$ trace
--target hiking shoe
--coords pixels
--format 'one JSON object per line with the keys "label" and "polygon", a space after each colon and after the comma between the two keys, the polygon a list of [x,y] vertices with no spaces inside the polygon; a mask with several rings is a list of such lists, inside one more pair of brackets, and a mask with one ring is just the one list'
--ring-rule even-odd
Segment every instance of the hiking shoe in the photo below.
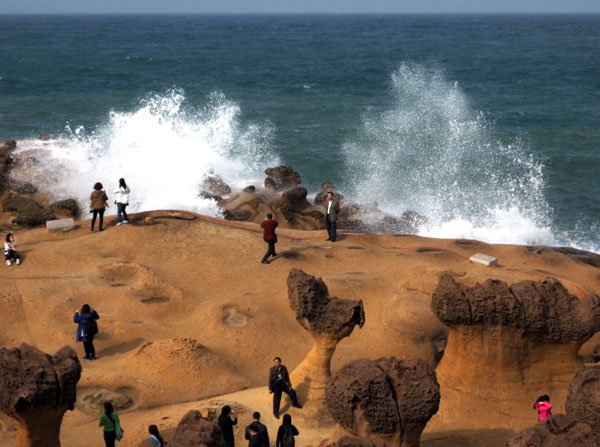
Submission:
{"label": "hiking shoe", "polygon": [[129,221],[128,220],[124,220],[123,223],[129,223]]}
{"label": "hiking shoe", "polygon": [[20,265],[20,261],[21,263],[20,259],[17,259],[16,262],[17,265]]}
{"label": "hiking shoe", "polygon": [[123,223],[121,222],[119,222],[115,225],[119,226]]}
{"label": "hiking shoe", "polygon": [[270,256],[274,257],[277,256],[277,253],[274,253]]}
{"label": "hiking shoe", "polygon": [[10,260],[6,260],[6,262],[7,266],[11,266],[12,264]]}
{"label": "hiking shoe", "polygon": [[260,262],[264,264],[269,264],[269,261],[264,259]]}
{"label": "hiking shoe", "polygon": [[293,407],[301,409],[304,408],[298,403],[296,403],[292,405]]}

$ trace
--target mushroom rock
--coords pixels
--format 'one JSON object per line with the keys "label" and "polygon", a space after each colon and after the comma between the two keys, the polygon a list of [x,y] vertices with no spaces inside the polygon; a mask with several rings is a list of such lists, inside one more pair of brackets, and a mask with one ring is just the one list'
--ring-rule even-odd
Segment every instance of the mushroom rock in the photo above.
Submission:
{"label": "mushroom rock", "polygon": [[569,381],[582,365],[577,353],[582,344],[598,330],[600,312],[599,297],[594,294],[582,300],[570,294],[560,282],[550,278],[543,281],[524,281],[510,285],[498,280],[489,280],[471,287],[458,283],[451,276],[443,275],[433,295],[431,305],[433,312],[442,323],[449,327],[448,341],[441,361],[436,370],[444,398],[437,419],[458,428],[472,429],[477,428],[524,427],[532,412],[531,406],[537,396],[544,394],[550,395],[557,411],[561,411],[559,402],[564,402]]}
{"label": "mushroom rock", "polygon": [[180,421],[175,431],[174,437],[168,444],[180,447],[225,447],[225,443],[221,429],[216,425],[207,419],[203,418],[199,410],[189,410]]}
{"label": "mushroom rock", "polygon": [[566,402],[566,410],[568,415],[588,424],[595,432],[600,434],[600,369],[595,367],[581,369],[571,381]]}
{"label": "mushroom rock", "polygon": [[264,183],[265,188],[278,191],[290,188],[296,186],[301,183],[301,178],[299,173],[295,172],[291,166],[280,166],[272,168],[268,168],[264,171],[267,176]]}
{"label": "mushroom rock", "polygon": [[282,194],[281,198],[274,201],[271,204],[272,209],[277,213],[283,216],[286,222],[304,229],[324,229],[325,216],[317,209],[310,204],[307,199],[307,190],[303,187],[297,186],[287,190]]}
{"label": "mushroom rock", "polygon": [[314,204],[324,206],[327,199],[327,193],[332,192],[335,200],[342,201],[344,197],[330,182],[324,181],[322,184],[322,188],[320,192],[317,193],[314,199]]}
{"label": "mushroom rock", "polygon": [[76,399],[76,385],[80,378],[82,369],[75,351],[69,347],[64,347],[51,356],[30,345],[22,344],[18,348],[0,349],[0,411],[18,422],[18,432],[13,446],[18,447],[60,447],[60,428],[64,413],[68,410],[73,410]]}
{"label": "mushroom rock", "polygon": [[297,322],[311,334],[316,342],[305,358],[292,373],[292,383],[295,384],[299,399],[303,402],[305,409],[304,414],[314,419],[318,418],[320,422],[329,419],[325,404],[325,390],[330,374],[330,362],[337,345],[344,337],[348,337],[356,326],[363,327],[365,320],[364,308],[362,300],[346,300],[330,297],[327,287],[321,278],[317,278],[298,269],[291,269],[287,281],[290,304],[296,315]]}
{"label": "mushroom rock", "polygon": [[438,410],[440,399],[439,387],[435,372],[421,359],[400,360],[392,357],[375,360],[359,359],[346,364],[328,381],[326,392],[326,404],[337,425],[329,445],[352,445],[346,437],[358,438],[358,445],[378,445],[412,447],[419,447],[420,437],[427,423]]}
{"label": "mushroom rock", "polygon": [[562,414],[557,414],[541,422],[530,428],[526,429],[508,441],[506,447],[563,447],[567,446],[586,447],[596,447],[600,446],[600,435],[594,433],[589,425],[570,416]]}

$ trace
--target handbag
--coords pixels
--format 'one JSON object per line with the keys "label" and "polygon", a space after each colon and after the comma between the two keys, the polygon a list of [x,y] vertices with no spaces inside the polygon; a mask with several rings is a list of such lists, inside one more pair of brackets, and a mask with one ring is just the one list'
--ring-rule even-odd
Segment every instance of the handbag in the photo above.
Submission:
{"label": "handbag", "polygon": [[108,417],[113,423],[115,427],[115,429],[116,439],[120,441],[123,437],[124,433],[124,429],[121,426],[119,421],[114,421],[110,415],[107,415]]}

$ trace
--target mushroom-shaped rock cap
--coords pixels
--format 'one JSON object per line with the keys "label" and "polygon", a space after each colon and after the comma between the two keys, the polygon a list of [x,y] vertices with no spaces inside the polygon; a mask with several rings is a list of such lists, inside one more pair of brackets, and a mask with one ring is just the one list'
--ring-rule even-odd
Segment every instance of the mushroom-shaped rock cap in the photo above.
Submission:
{"label": "mushroom-shaped rock cap", "polygon": [[76,354],[72,348],[66,346],[61,349],[51,356],[32,346],[26,344],[22,344],[17,348],[8,349],[4,348],[0,349],[0,411],[12,417],[21,418],[23,413],[33,409],[56,408],[63,406],[72,410],[76,399],[76,385],[80,378],[82,369]]}
{"label": "mushroom-shaped rock cap", "polygon": [[436,376],[427,363],[420,359],[401,360],[394,358],[382,358],[377,360],[361,359],[346,364],[328,381],[326,393],[326,404],[332,416],[339,425],[353,433],[363,436],[359,431],[365,420],[368,424],[368,432],[385,435],[401,432],[407,425],[420,424],[424,427],[427,422],[438,410],[440,398],[439,387]]}
{"label": "mushroom-shaped rock cap", "polygon": [[329,296],[327,287],[321,278],[317,278],[298,269],[291,269],[287,281],[290,304],[296,315],[297,321],[308,331],[316,333],[334,335],[338,334],[342,337],[349,335],[355,325],[362,327],[365,321],[365,314],[362,300],[344,300]]}
{"label": "mushroom-shaped rock cap", "polygon": [[594,433],[589,425],[570,416],[562,414],[557,414],[523,431],[508,441],[506,447],[563,447],[567,446],[578,447],[596,447],[600,446],[600,435]]}
{"label": "mushroom-shaped rock cap", "polygon": [[447,326],[460,325],[490,325],[505,326],[522,329],[524,336],[549,343],[562,343],[587,340],[599,329],[600,299],[595,293],[585,300],[581,300],[568,292],[566,288],[557,280],[550,278],[543,281],[524,281],[510,285],[500,280],[489,280],[471,287],[458,283],[451,276],[443,275],[440,280],[432,298],[431,306],[434,313]]}
{"label": "mushroom-shaped rock cap", "polygon": [[201,413],[196,410],[189,410],[180,421],[176,429],[173,439],[170,444],[179,447],[226,447],[221,429],[210,421],[202,417]]}
{"label": "mushroom-shaped rock cap", "polygon": [[568,415],[576,418],[590,425],[595,432],[600,433],[600,369],[594,367],[590,368],[584,368],[577,373],[572,380],[569,387],[569,393],[566,402],[566,410]]}

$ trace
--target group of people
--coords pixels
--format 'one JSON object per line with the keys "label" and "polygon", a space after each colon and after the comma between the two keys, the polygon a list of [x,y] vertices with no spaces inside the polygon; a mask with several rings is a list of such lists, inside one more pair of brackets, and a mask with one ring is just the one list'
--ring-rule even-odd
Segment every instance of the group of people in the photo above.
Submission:
{"label": "group of people", "polygon": [[[277,236],[275,230],[278,225],[278,221],[274,219],[271,213],[268,213],[261,225],[263,232],[263,239],[268,245],[267,251],[261,261],[264,264],[269,264],[268,258],[277,256],[275,245],[277,242]],[[325,222],[328,234],[328,237],[327,241],[335,242],[337,238],[337,220],[340,210],[339,201],[334,198],[334,194],[331,191],[327,193],[326,210]]]}
{"label": "group of people", "polygon": [[[103,189],[102,183],[96,182],[93,188],[94,189],[90,196],[90,212],[92,213],[91,230],[93,232],[97,218],[99,218],[99,231],[103,231],[103,218],[105,210],[109,205],[108,202],[108,197]],[[128,222],[128,217],[126,212],[126,208],[129,204],[129,200],[130,190],[125,181],[124,178],[120,178],[118,188],[114,190],[115,198],[115,203],[117,206],[117,226]]]}

